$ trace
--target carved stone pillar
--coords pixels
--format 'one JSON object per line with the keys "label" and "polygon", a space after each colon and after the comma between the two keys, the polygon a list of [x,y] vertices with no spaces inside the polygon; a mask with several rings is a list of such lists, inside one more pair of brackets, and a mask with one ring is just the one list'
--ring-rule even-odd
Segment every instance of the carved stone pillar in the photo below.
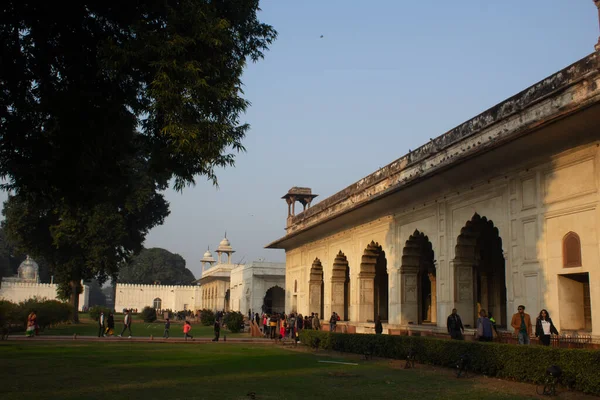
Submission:
{"label": "carved stone pillar", "polygon": [[454,267],[455,281],[455,303],[454,308],[456,308],[458,313],[461,317],[464,324],[467,324],[473,327],[475,326],[474,311],[474,293],[473,270],[473,266],[472,262],[460,260],[454,260],[452,263]]}
{"label": "carved stone pillar", "polygon": [[403,266],[401,269],[400,279],[401,277],[401,324],[406,324],[411,323],[418,324],[419,320],[419,303],[418,286],[418,267]]}
{"label": "carved stone pillar", "polygon": [[481,309],[486,309],[484,310],[489,311],[489,292],[488,275],[483,273],[480,276],[480,285],[479,289],[481,296],[478,309],[478,316]]}
{"label": "carved stone pillar", "polygon": [[317,257],[313,263],[310,273],[309,286],[309,313],[319,313],[320,318],[324,317],[321,314],[321,295],[323,275],[323,269],[320,261]]}
{"label": "carved stone pillar", "polygon": [[434,274],[430,273],[428,274],[431,285],[431,316],[430,320],[433,324],[437,322],[437,292],[436,277]]}
{"label": "carved stone pillar", "polygon": [[[336,312],[343,320],[345,313],[345,307],[350,306],[345,304],[345,294],[346,270],[348,267],[348,262],[344,254],[340,251],[336,257],[333,264],[331,282],[331,313]],[[323,318],[327,320],[330,316],[323,316]]]}
{"label": "carved stone pillar", "polygon": [[358,316],[359,322],[375,321],[374,308],[375,304],[374,293],[374,284],[375,272],[367,271],[361,271],[359,275],[359,293]]}

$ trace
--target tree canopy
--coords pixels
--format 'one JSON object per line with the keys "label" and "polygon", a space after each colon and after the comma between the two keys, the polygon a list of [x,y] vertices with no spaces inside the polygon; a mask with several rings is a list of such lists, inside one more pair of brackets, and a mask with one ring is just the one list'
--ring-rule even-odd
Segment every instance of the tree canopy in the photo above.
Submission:
{"label": "tree canopy", "polygon": [[118,283],[145,284],[152,284],[156,282],[165,285],[187,285],[192,284],[195,278],[192,272],[186,268],[186,261],[178,254],[174,254],[162,248],[142,249],[139,254],[132,257],[131,261],[120,269]]}
{"label": "tree canopy", "polygon": [[274,29],[258,20],[258,0],[151,0],[147,1],[85,0],[69,3],[58,1],[5,0],[0,15],[0,175],[6,180],[2,187],[11,193],[3,209],[5,233],[19,250],[49,263],[64,295],[70,297],[76,313],[80,281],[96,278],[100,284],[117,275],[121,264],[139,250],[149,229],[162,223],[170,211],[162,192],[172,183],[178,191],[202,176],[217,184],[215,168],[234,165],[236,152],[243,151],[242,141],[249,127],[239,119],[250,103],[242,97],[242,72],[248,60],[258,61],[277,35]]}

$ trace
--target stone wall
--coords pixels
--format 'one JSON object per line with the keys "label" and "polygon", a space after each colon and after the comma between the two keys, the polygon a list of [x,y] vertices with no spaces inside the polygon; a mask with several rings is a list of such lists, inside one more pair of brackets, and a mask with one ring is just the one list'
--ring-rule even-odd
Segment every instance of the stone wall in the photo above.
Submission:
{"label": "stone wall", "polygon": [[161,299],[161,309],[169,309],[173,311],[181,311],[185,309],[194,310],[201,308],[200,291],[199,286],[191,285],[153,285],[125,284],[117,283],[115,294],[115,311],[120,312],[124,309],[138,309],[140,312],[145,306],[154,307],[154,299]]}
{"label": "stone wall", "polygon": [[[43,298],[51,300],[58,299],[57,294],[57,284],[36,283],[10,282],[3,281],[0,286],[0,298],[10,301],[14,303],[18,303],[35,297],[42,299]],[[79,297],[79,310],[81,311],[84,307],[88,307],[89,301],[89,287],[84,284],[83,291]]]}

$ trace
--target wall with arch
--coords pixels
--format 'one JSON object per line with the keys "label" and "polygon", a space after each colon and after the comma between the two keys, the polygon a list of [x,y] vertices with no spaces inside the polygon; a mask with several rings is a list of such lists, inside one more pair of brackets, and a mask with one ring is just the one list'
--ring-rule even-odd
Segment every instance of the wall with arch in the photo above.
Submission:
{"label": "wall with arch", "polygon": [[169,309],[173,311],[181,311],[185,309],[192,310],[199,309],[201,304],[200,293],[200,287],[195,285],[157,285],[125,284],[117,283],[115,293],[115,311],[120,312],[124,309],[138,309],[140,312],[145,306],[154,307],[154,299],[161,298],[161,306],[164,310]]}
{"label": "wall with arch", "polygon": [[[557,327],[567,330],[578,326],[600,337],[600,217],[598,189],[600,185],[600,160],[599,141],[562,151],[534,162],[519,160],[487,175],[485,179],[465,177],[461,185],[388,209],[387,215],[375,218],[369,222],[346,226],[312,241],[286,251],[286,312],[295,308],[302,314],[316,312],[319,305],[317,280],[322,278],[324,283],[324,316],[329,319],[341,290],[332,280],[334,259],[341,251],[347,259],[350,275],[349,323],[367,331],[372,322],[361,317],[369,292],[360,288],[360,263],[365,249],[371,241],[377,242],[385,252],[389,277],[389,319],[386,326],[397,327],[420,323],[402,309],[415,278],[401,272],[403,252],[406,242],[416,230],[428,236],[434,254],[435,264],[435,326],[444,331],[447,316],[455,306],[466,323],[473,326],[476,312],[487,305],[505,315],[499,316],[503,325],[509,325],[510,317],[521,303],[534,318],[542,307],[548,309]],[[468,260],[457,256],[458,239],[464,227],[476,214],[492,223],[502,244],[495,250],[504,263],[493,268],[502,269],[503,279],[495,274],[496,286],[477,264],[482,262],[480,255]],[[581,246],[581,266],[563,268],[563,239],[570,231],[578,234]],[[323,273],[311,274],[312,264],[318,258]],[[497,303],[498,285],[503,285],[502,308]],[[474,248],[480,245],[476,234],[468,240],[474,240]],[[292,297],[295,281],[297,285],[295,304]],[[476,248],[480,253],[486,249]]]}

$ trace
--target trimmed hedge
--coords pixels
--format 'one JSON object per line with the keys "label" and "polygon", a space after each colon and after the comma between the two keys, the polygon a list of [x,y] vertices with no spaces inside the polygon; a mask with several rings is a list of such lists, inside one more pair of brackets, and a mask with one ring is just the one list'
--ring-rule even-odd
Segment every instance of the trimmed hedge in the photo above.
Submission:
{"label": "trimmed hedge", "polygon": [[157,320],[156,310],[153,307],[145,306],[141,312],[141,316],[142,316],[144,322],[149,323],[151,323]]}
{"label": "trimmed hedge", "polygon": [[231,311],[226,313],[223,319],[223,322],[226,326],[229,331],[233,333],[237,333],[243,330],[244,326],[244,316],[239,312],[235,312]]}
{"label": "trimmed hedge", "polygon": [[69,304],[55,300],[51,300],[32,298],[18,304],[15,304],[8,301],[0,301],[0,329],[2,333],[2,338],[5,338],[8,333],[25,330],[27,325],[27,318],[31,311],[35,310],[37,317],[37,324],[42,331],[48,327],[69,321],[71,316],[71,308]]}
{"label": "trimmed hedge", "polygon": [[341,334],[309,330],[303,330],[300,334],[300,341],[306,345],[331,350],[361,354],[368,353],[378,357],[405,359],[410,349],[415,352],[417,361],[421,363],[454,368],[462,355],[468,355],[471,361],[469,369],[474,372],[506,379],[526,382],[539,383],[544,382],[546,369],[553,364],[562,368],[562,382],[579,391],[600,395],[600,374],[597,369],[600,364],[600,350],[562,349],[531,345],[521,346],[508,344],[459,341],[426,337],[361,334]]}
{"label": "trimmed hedge", "polygon": [[201,310],[200,311],[200,320],[202,325],[205,326],[210,326],[214,325],[215,321],[215,315],[213,311],[208,309],[203,309]]}

